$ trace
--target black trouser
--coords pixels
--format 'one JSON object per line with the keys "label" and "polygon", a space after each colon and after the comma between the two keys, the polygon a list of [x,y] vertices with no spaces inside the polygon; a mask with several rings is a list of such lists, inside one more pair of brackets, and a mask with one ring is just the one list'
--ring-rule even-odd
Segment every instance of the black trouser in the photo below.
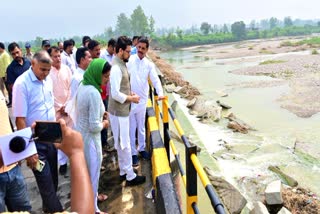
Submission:
{"label": "black trouser", "polygon": [[45,212],[53,213],[56,212],[62,212],[63,210],[62,206],[58,198],[56,193],[58,185],[58,178],[57,155],[57,150],[53,144],[36,143],[36,146],[39,157],[45,164],[44,168],[41,172],[33,170],[42,200],[43,204],[43,208]]}
{"label": "black trouser", "polygon": [[[108,129],[106,128],[107,129],[102,129],[101,134],[101,143],[102,147],[107,145],[108,133]],[[108,107],[108,98],[104,100],[102,100],[105,107],[105,111],[107,111]]]}

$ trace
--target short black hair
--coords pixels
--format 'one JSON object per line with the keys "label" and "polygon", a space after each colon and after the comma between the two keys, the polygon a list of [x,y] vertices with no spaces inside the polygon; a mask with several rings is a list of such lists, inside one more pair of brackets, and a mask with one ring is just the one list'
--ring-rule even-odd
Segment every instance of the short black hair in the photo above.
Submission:
{"label": "short black hair", "polygon": [[88,45],[89,50],[92,50],[97,46],[101,44],[97,41],[95,40],[90,40],[90,41]]}
{"label": "short black hair", "polygon": [[20,49],[20,46],[15,42],[13,42],[8,45],[8,50],[9,52],[13,51],[16,47]]}
{"label": "short black hair", "polygon": [[138,41],[140,36],[133,36],[132,41],[135,41],[133,40],[138,39]]}
{"label": "short black hair", "polygon": [[149,48],[149,41],[147,37],[140,37],[138,41],[138,43],[145,43],[147,48]]}
{"label": "short black hair", "polygon": [[82,48],[78,48],[76,52],[76,60],[77,64],[80,64],[81,58],[84,58],[86,54],[84,53],[87,51],[88,51],[90,50],[86,47],[80,47]]}
{"label": "short black hair", "polygon": [[108,41],[108,48],[110,46],[115,47],[116,43],[116,40],[112,38]]}
{"label": "short black hair", "polygon": [[119,37],[118,38],[116,44],[116,53],[119,53],[120,47],[123,51],[124,50],[128,47],[126,46],[131,46],[132,44],[132,43],[131,39],[126,36],[121,36]]}
{"label": "short black hair", "polygon": [[69,40],[71,41],[73,46],[75,46],[75,41],[72,39]]}
{"label": "short black hair", "polygon": [[71,40],[67,40],[63,42],[63,49],[66,50],[69,46],[73,46],[73,44]]}
{"label": "short black hair", "polygon": [[88,36],[83,36],[82,41],[82,45],[84,46],[86,42],[91,40],[92,39]]}
{"label": "short black hair", "polygon": [[102,72],[102,74],[104,74],[108,73],[111,69],[111,65],[106,61],[106,63],[104,65]]}
{"label": "short black hair", "polygon": [[5,49],[5,47],[4,43],[0,42],[0,47],[1,49]]}
{"label": "short black hair", "polygon": [[50,54],[54,51],[58,51],[60,54],[60,49],[56,46],[51,46],[47,51],[50,56],[52,55]]}

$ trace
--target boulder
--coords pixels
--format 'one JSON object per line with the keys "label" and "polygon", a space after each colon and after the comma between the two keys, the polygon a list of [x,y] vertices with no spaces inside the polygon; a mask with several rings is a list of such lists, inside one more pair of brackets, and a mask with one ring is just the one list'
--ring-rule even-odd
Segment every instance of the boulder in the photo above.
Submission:
{"label": "boulder", "polygon": [[287,209],[284,207],[280,208],[282,209],[276,214],[291,214],[291,212]]}
{"label": "boulder", "polygon": [[230,213],[233,214],[240,213],[243,209],[247,203],[247,201],[243,195],[231,184],[222,178],[220,177],[214,176],[215,173],[210,169],[207,167],[203,167],[206,172],[211,183],[217,192],[223,203]]}
{"label": "boulder", "polygon": [[295,179],[281,171],[279,167],[277,166],[269,166],[268,168],[269,170],[274,172],[274,173],[278,174],[285,184],[286,184],[292,187],[298,186],[298,182]]}
{"label": "boulder", "polygon": [[187,106],[188,108],[192,108],[195,104],[197,100],[197,98],[194,98],[188,102]]}
{"label": "boulder", "polygon": [[266,207],[263,203],[259,201],[259,202],[254,203],[254,208],[252,212],[249,214],[269,214],[269,213]]}
{"label": "boulder", "polygon": [[246,206],[242,209],[241,214],[249,214],[253,211],[254,207],[253,203],[249,202],[247,202]]}
{"label": "boulder", "polygon": [[215,102],[224,109],[231,109],[232,107],[224,103],[222,103],[218,100]]}
{"label": "boulder", "polygon": [[274,205],[283,204],[282,193],[282,185],[280,180],[276,180],[267,185],[265,192],[265,196],[266,202],[268,205]]}
{"label": "boulder", "polygon": [[167,93],[171,93],[174,92],[175,88],[176,88],[174,84],[169,84],[164,86],[165,90]]}
{"label": "boulder", "polygon": [[248,133],[248,129],[242,125],[235,121],[230,121],[227,126],[228,128],[232,129],[237,132],[244,133],[242,134],[246,134]]}

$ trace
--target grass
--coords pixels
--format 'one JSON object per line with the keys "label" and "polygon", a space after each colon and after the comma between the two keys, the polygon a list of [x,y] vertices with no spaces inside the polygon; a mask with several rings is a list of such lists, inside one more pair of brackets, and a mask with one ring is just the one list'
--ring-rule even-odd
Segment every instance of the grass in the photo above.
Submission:
{"label": "grass", "polygon": [[283,63],[287,61],[279,60],[265,60],[267,61],[260,62],[259,65],[276,64],[281,63]]}
{"label": "grass", "polygon": [[268,48],[261,48],[261,51],[260,49],[259,53],[264,54],[273,54],[275,53],[269,50],[266,49]]}
{"label": "grass", "polygon": [[317,50],[315,49],[313,49],[311,53],[312,55],[316,55],[319,54]]}

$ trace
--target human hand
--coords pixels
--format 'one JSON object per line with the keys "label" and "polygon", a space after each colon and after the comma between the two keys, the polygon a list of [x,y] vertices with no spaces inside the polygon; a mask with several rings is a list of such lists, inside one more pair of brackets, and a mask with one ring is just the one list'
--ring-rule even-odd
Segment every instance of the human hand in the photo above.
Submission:
{"label": "human hand", "polygon": [[109,127],[109,121],[107,120],[103,120],[102,124],[103,122],[103,127],[104,129]]}
{"label": "human hand", "polygon": [[103,120],[108,120],[109,116],[107,111],[105,111],[103,116]]}
{"label": "human hand", "polygon": [[67,127],[65,121],[62,119],[60,119],[59,122],[61,127],[62,135],[62,139],[61,143],[54,143],[54,144],[56,148],[61,150],[70,158],[74,155],[78,153],[83,153],[83,142],[82,137],[80,133],[71,129],[72,128]]}
{"label": "human hand", "polygon": [[160,101],[165,99],[167,97],[163,96],[158,96],[157,100]]}
{"label": "human hand", "polygon": [[39,161],[39,159],[38,154],[35,154],[27,158],[26,159],[27,166],[31,169],[35,169],[38,161]]}
{"label": "human hand", "polygon": [[139,103],[140,99],[140,96],[136,94],[133,92],[131,94],[131,99],[132,97],[131,101],[135,103]]}

